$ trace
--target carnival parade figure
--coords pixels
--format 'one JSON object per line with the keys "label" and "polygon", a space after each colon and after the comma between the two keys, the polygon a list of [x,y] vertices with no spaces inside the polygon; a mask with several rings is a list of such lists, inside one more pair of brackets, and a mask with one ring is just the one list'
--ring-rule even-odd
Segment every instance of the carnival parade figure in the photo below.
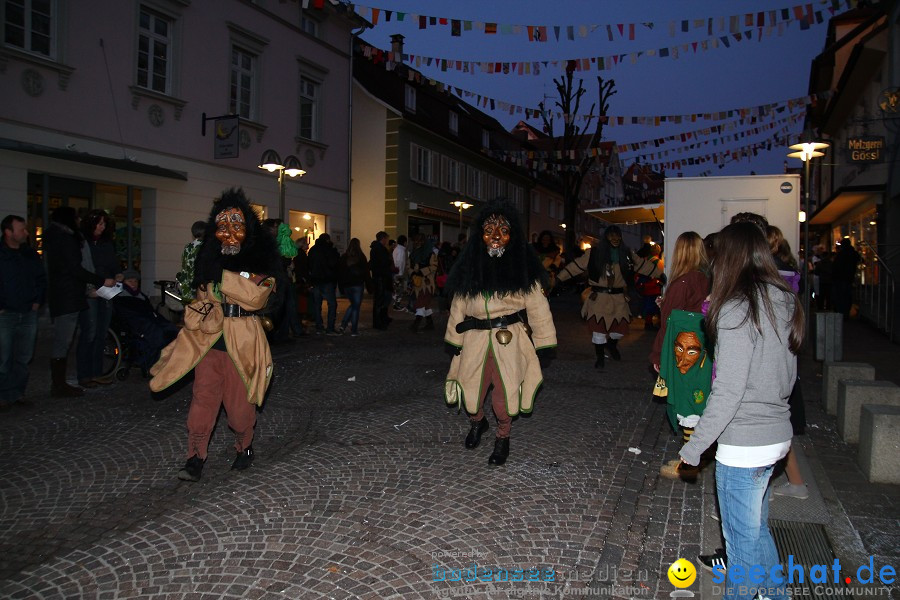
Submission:
{"label": "carnival parade figure", "polygon": [[265,233],[256,214],[240,189],[227,190],[213,205],[195,266],[195,300],[186,307],[184,327],[173,342],[164,349],[158,362],[152,369],[151,391],[160,391],[175,383],[191,370],[195,370],[192,398],[187,420],[188,434],[187,463],[178,474],[179,480],[194,481],[200,480],[210,438],[220,408],[224,404],[229,426],[234,432],[236,457],[231,468],[242,471],[250,466],[253,459],[252,445],[257,407],[261,406],[273,372],[273,363],[260,314],[273,292],[281,258],[272,236]]}
{"label": "carnival parade figure", "polygon": [[614,360],[620,360],[621,356],[617,347],[618,341],[626,335],[632,317],[629,306],[626,286],[634,281],[633,266],[636,258],[631,250],[623,244],[621,230],[616,226],[611,226],[606,229],[602,242],[588,249],[582,256],[567,264],[557,275],[557,280],[563,282],[587,272],[589,286],[584,290],[581,316],[586,322],[591,333],[596,357],[595,368],[604,368],[606,349]]}
{"label": "carnival parade figure", "polygon": [[407,272],[415,310],[415,319],[411,326],[412,332],[418,332],[423,320],[425,320],[424,330],[434,330],[432,302],[435,291],[435,280],[438,264],[438,258],[429,239],[422,233],[418,233],[413,238],[413,247],[409,254],[407,266]]}
{"label": "carnival parade figure", "polygon": [[492,465],[503,465],[509,454],[509,440],[512,418],[521,412],[531,413],[535,396],[542,382],[541,365],[553,357],[557,341],[552,316],[542,287],[546,282],[546,273],[526,238],[515,207],[504,201],[495,201],[485,207],[474,222],[474,231],[449,274],[447,285],[451,297],[450,314],[444,340],[453,356],[445,384],[445,399],[448,404],[464,407],[472,424],[465,440],[465,448],[474,449],[489,426],[483,407],[485,401],[490,401],[498,426],[494,447],[488,462]]}

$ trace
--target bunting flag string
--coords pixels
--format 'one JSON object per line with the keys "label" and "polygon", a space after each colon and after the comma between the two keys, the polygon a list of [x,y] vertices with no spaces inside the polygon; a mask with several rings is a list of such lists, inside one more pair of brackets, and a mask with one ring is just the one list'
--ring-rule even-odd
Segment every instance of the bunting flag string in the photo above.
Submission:
{"label": "bunting flag string", "polygon": [[[726,132],[732,131],[747,124],[754,125],[762,122],[764,117],[753,116],[748,118],[743,118],[733,121],[721,123],[717,125],[692,131],[675,134],[667,137],[628,143],[622,143],[617,146],[617,151],[621,154],[637,152],[646,148],[652,144],[657,149],[668,142],[675,141],[683,144],[693,139],[698,139],[702,136],[720,135]],[[773,126],[791,119],[797,119],[806,115],[805,109],[794,113],[784,105],[771,113],[774,118],[774,113],[783,113],[786,109],[790,114],[786,116],[763,125]]]}
{"label": "bunting flag string", "polygon": [[785,146],[790,139],[790,123],[774,134],[771,138],[740,147],[724,150],[720,152],[669,161],[641,164],[657,171],[666,171],[678,170],[686,166],[693,166],[711,163],[721,168],[729,162],[735,162],[745,158],[751,158],[762,151],[771,151],[774,147]]}
{"label": "bunting flag string", "polygon": [[[433,67],[443,71],[457,71],[471,74],[540,75],[543,71],[564,72],[571,69],[578,72],[611,70],[626,63],[635,64],[639,58],[651,57],[679,59],[682,55],[686,56],[724,47],[731,48],[732,44],[753,41],[754,37],[760,42],[765,37],[785,35],[787,28],[794,22],[801,23],[801,31],[810,27],[804,15],[801,19],[795,17],[772,26],[755,27],[697,41],[681,43],[677,45],[603,56],[595,56],[566,59],[531,61],[469,61],[407,53],[397,54],[364,44],[372,49],[367,57],[376,62],[383,62],[388,69],[391,63],[403,62],[412,65],[416,68]],[[814,11],[815,23],[821,23],[826,20],[821,11]]]}
{"label": "bunting flag string", "polygon": [[[801,111],[768,123],[758,123],[756,116],[749,119],[756,126],[726,135],[720,135],[716,138],[704,140],[697,139],[693,143],[657,152],[641,154],[628,159],[648,158],[654,160],[674,152],[679,154],[697,149],[711,144],[717,146],[749,137],[780,127],[793,124],[805,117],[805,112]],[[489,156],[503,160],[511,160],[515,162],[522,160],[543,159],[550,163],[563,160],[578,161],[588,156],[608,158],[611,152],[602,147],[591,147],[577,150],[517,150],[507,151],[497,150],[485,151]],[[671,136],[667,140],[680,139],[684,143],[702,133],[713,134],[721,131],[719,126]],[[622,153],[635,152],[649,144],[660,140],[653,140],[617,146],[617,152]],[[747,118],[727,124],[730,132]]]}
{"label": "bunting flag string", "polygon": [[449,27],[451,37],[460,37],[463,32],[479,31],[489,35],[527,35],[529,42],[574,41],[576,37],[585,38],[597,31],[605,34],[609,41],[623,40],[634,41],[637,31],[666,30],[670,37],[696,30],[706,31],[708,36],[713,36],[714,32],[731,34],[740,33],[743,28],[773,27],[794,21],[799,21],[804,29],[816,23],[821,23],[814,6],[824,7],[833,15],[842,10],[854,8],[860,0],[814,0],[803,4],[761,11],[724,16],[710,16],[699,18],[655,22],[546,25],[506,24],[409,13],[364,5],[351,4],[352,10],[375,25],[381,21],[410,23],[422,30],[431,27]]}
{"label": "bunting flag string", "polygon": [[[576,115],[575,120],[589,121],[601,117],[606,125],[611,127],[629,125],[656,126],[696,122],[701,120],[716,121],[734,118],[736,116],[745,117],[753,115],[763,116],[786,105],[789,110],[829,98],[832,92],[823,92],[816,94],[799,97],[768,104],[703,113],[694,113],[678,115],[619,116]],[[408,79],[417,83],[429,85],[445,93],[452,94],[476,107],[523,115],[528,119],[538,119],[545,115],[569,121],[569,115],[556,111],[522,106],[479,94],[426,76],[410,68],[407,75]],[[377,64],[384,60],[383,55],[390,54],[370,45],[362,43],[363,55]],[[385,69],[393,70],[402,63],[385,61]]]}
{"label": "bunting flag string", "polygon": [[702,148],[711,145],[715,146],[724,145],[730,142],[737,142],[749,137],[753,137],[770,130],[794,125],[799,122],[805,117],[805,113],[797,113],[783,119],[758,126],[732,134],[712,139],[703,140],[658,152],[653,152],[632,157],[655,161],[672,154],[685,154]]}

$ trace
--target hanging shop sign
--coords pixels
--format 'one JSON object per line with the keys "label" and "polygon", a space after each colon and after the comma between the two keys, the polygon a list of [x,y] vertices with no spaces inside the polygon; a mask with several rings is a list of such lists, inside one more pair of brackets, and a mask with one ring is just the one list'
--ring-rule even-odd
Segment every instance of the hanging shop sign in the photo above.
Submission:
{"label": "hanging shop sign", "polygon": [[847,151],[850,161],[854,163],[879,163],[883,162],[883,155],[885,147],[885,138],[882,136],[860,136],[848,138],[847,143]]}

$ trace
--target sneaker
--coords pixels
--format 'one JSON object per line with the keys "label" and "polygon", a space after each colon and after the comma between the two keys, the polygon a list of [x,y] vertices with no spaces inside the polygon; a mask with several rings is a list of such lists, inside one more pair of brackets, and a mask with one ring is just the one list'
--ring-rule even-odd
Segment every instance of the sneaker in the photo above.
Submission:
{"label": "sneaker", "polygon": [[359,337],[359,332],[352,332],[351,335],[351,337]]}
{"label": "sneaker", "polygon": [[774,486],[772,491],[774,495],[790,497],[801,500],[805,500],[809,497],[809,493],[807,483],[797,485],[789,483],[789,482],[781,485]]}
{"label": "sneaker", "polygon": [[251,445],[246,448],[237,454],[232,466],[232,470],[244,470],[250,467],[253,461],[254,452]]}
{"label": "sneaker", "polygon": [[721,548],[717,548],[713,554],[707,555],[699,555],[698,560],[702,567],[711,572],[714,572],[717,568],[724,572],[727,570],[727,557],[724,550]]}
{"label": "sneaker", "polygon": [[346,330],[345,326],[342,326],[337,329],[338,334],[342,335],[344,334]]}
{"label": "sneaker", "polygon": [[337,330],[331,329],[325,331],[325,335],[330,336],[336,336],[340,335]]}
{"label": "sneaker", "polygon": [[183,469],[177,475],[179,480],[196,482],[201,478],[203,465],[204,467],[205,460],[199,458],[198,456],[194,455],[188,459]]}
{"label": "sneaker", "polygon": [[324,333],[324,329],[316,329],[316,335],[323,335]]}

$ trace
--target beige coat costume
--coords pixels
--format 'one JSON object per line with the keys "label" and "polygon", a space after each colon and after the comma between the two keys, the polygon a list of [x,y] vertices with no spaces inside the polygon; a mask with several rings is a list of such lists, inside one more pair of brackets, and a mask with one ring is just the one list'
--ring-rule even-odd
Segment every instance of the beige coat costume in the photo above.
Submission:
{"label": "beige coat costume", "polygon": [[[476,414],[486,392],[482,387],[483,372],[488,353],[493,353],[503,383],[502,390],[493,390],[506,396],[507,413],[511,416],[532,411],[535,395],[543,380],[536,349],[555,347],[557,343],[555,328],[547,299],[543,294],[540,286],[537,282],[527,294],[520,293],[502,297],[494,295],[482,295],[475,298],[456,296],[451,303],[450,314],[444,341],[462,349],[461,353],[453,358],[445,384],[445,401],[452,406],[462,403],[469,414]],[[529,338],[524,323],[514,323],[507,328],[512,332],[512,341],[504,347],[495,338],[496,330],[471,329],[461,334],[456,332],[456,325],[468,316],[480,319],[496,318],[514,313],[526,309],[533,336]]]}
{"label": "beige coat costume", "polygon": [[247,401],[260,407],[273,372],[273,363],[269,347],[258,316],[224,317],[221,304],[225,302],[238,305],[246,311],[258,311],[264,307],[274,284],[274,278],[263,279],[259,284],[234,272],[225,270],[217,295],[213,290],[213,285],[209,284],[207,292],[199,289],[195,300],[185,309],[185,324],[175,340],[163,349],[160,359],[151,369],[150,389],[155,392],[163,390],[179,380],[199,363],[223,334],[227,351],[247,389]]}
{"label": "beige coat costume", "polygon": [[[631,322],[631,314],[626,293],[611,294],[595,291],[588,286],[582,296],[583,303],[580,316],[587,321],[593,318],[599,323],[604,318],[606,326],[610,327],[618,321]],[[557,274],[557,279],[562,282],[586,272],[589,264],[591,249],[588,249],[582,256],[569,263]],[[618,263],[612,263],[612,277],[601,276],[599,282],[589,278],[589,286],[605,288],[626,288],[626,283]],[[632,252],[632,261],[637,258]]]}
{"label": "beige coat costume", "polygon": [[[408,262],[407,267],[407,272],[414,296],[418,296],[422,292],[434,295],[435,289],[435,277],[437,272],[438,262],[438,257],[432,252],[427,266],[421,268]],[[414,274],[421,274],[421,281]]]}

